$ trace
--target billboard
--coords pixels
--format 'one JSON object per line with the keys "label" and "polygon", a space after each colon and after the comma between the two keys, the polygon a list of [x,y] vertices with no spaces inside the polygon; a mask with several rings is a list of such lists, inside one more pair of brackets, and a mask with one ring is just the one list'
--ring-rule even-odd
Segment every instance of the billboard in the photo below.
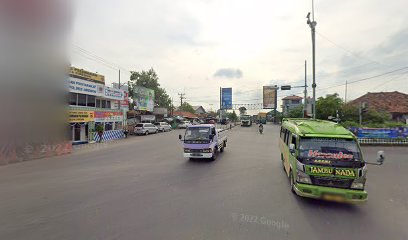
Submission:
{"label": "billboard", "polygon": [[221,91],[221,109],[232,109],[232,88],[222,88]]}
{"label": "billboard", "polygon": [[69,113],[69,117],[68,122],[72,123],[77,122],[89,122],[94,121],[94,112],[92,111],[71,110],[70,111],[69,109],[68,115]]}
{"label": "billboard", "polygon": [[263,108],[266,109],[276,109],[277,105],[277,91],[278,87],[276,86],[263,86]]}
{"label": "billboard", "polygon": [[135,105],[134,109],[136,110],[143,111],[148,111],[152,112],[154,107],[154,90],[139,86],[135,86],[133,90],[133,100]]}
{"label": "billboard", "polygon": [[112,99],[119,100],[123,101],[125,98],[125,94],[124,90],[114,88],[106,86],[104,88],[104,95],[102,95],[106,98]]}

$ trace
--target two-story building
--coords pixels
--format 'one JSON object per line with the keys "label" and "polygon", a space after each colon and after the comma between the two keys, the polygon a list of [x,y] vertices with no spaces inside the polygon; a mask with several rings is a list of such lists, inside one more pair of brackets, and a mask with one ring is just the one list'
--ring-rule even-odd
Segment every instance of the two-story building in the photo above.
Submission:
{"label": "two-story building", "polygon": [[284,98],[282,98],[282,110],[283,114],[288,114],[290,110],[291,110],[302,105],[302,100],[303,98],[298,96],[292,95],[293,96],[288,96]]}
{"label": "two-story building", "polygon": [[68,112],[69,116],[70,132],[69,136],[74,144],[86,143],[99,140],[98,134],[95,134],[95,128],[99,125],[103,127],[104,131],[103,140],[109,140],[123,137],[123,132],[124,112],[121,108],[120,102],[125,100],[126,94],[125,90],[105,86],[105,80],[104,76],[84,70],[71,67],[68,81],[69,93],[68,104],[69,102]]}

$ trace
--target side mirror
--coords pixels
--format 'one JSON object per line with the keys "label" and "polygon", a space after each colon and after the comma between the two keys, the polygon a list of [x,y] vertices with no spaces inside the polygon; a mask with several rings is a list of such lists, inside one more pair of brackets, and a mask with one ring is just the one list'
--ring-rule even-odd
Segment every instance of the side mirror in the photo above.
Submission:
{"label": "side mirror", "polygon": [[183,139],[182,138],[181,134],[180,136],[179,134],[179,140]]}
{"label": "side mirror", "polygon": [[295,145],[292,143],[289,144],[289,149],[291,153],[294,153],[295,151]]}
{"label": "side mirror", "polygon": [[212,141],[214,139],[214,135],[212,133],[209,137],[210,140]]}
{"label": "side mirror", "polygon": [[382,165],[385,159],[385,155],[384,151],[378,151],[377,154],[377,161],[379,165]]}

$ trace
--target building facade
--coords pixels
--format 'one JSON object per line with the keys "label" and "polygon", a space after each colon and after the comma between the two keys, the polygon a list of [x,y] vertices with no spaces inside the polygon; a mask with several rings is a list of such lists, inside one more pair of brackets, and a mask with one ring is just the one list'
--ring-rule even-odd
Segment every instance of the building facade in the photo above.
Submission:
{"label": "building facade", "polygon": [[121,108],[121,102],[125,100],[127,93],[123,90],[105,86],[104,77],[98,74],[89,72],[85,70],[75,68],[71,68],[70,74],[68,80],[69,93],[68,102],[69,125],[70,125],[69,135],[73,144],[77,144],[86,143],[99,140],[99,136],[95,131],[96,126],[102,126],[104,130],[103,140],[110,140],[123,137],[123,128],[126,118],[126,111]]}
{"label": "building facade", "polygon": [[291,110],[298,107],[303,104],[302,101],[303,98],[298,96],[292,95],[293,96],[288,96],[282,99],[282,110],[283,114],[288,114],[290,110]]}

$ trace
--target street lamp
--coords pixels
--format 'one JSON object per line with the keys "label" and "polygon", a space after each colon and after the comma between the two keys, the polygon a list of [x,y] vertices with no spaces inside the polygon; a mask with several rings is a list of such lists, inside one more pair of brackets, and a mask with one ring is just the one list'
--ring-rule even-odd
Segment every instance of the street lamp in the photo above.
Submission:
{"label": "street lamp", "polygon": [[315,78],[315,33],[316,21],[314,21],[314,17],[313,6],[312,7],[312,11],[313,13],[312,20],[311,22],[310,16],[310,12],[308,13],[306,17],[307,19],[307,23],[310,27],[311,28],[312,42],[312,69],[313,81],[312,85],[313,93],[313,109],[313,119],[317,118],[316,117],[316,108],[315,103],[316,95],[315,91],[316,87]]}

